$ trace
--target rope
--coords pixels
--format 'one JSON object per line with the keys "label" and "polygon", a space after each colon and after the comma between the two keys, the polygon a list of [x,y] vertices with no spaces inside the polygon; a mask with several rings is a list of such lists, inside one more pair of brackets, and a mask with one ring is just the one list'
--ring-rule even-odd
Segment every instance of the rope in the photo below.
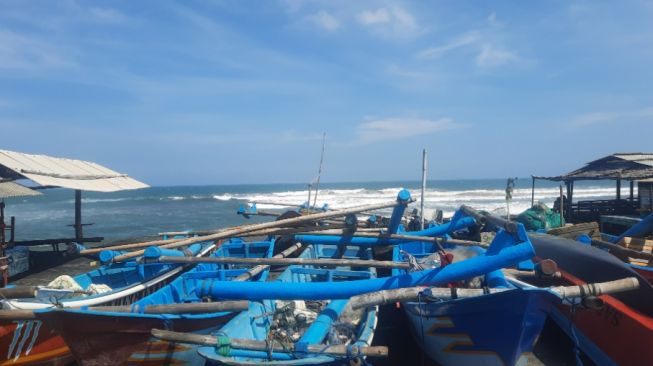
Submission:
{"label": "rope", "polygon": [[224,332],[220,332],[216,334],[217,343],[216,341],[216,352],[220,355],[226,357],[230,356],[231,346],[231,342],[229,337]]}

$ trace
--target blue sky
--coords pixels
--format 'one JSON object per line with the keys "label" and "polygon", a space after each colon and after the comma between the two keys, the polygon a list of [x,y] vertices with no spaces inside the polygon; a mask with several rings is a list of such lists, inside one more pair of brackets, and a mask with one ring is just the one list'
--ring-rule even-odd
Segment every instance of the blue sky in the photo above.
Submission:
{"label": "blue sky", "polygon": [[558,174],[612,152],[653,151],[653,1],[469,1],[57,1],[0,1],[0,148],[96,161],[154,185],[292,182],[307,182],[316,175],[322,132],[327,134],[324,181],[353,181],[419,179],[422,147],[429,149],[429,175],[431,179],[501,177]]}

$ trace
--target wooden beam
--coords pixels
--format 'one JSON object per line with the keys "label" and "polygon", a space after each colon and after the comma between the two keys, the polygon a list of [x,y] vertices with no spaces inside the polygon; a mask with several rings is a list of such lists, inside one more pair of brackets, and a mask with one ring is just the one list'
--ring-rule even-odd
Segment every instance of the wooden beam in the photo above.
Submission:
{"label": "wooden beam", "polygon": [[[308,353],[319,354],[334,356],[347,356],[352,354],[358,354],[370,357],[387,357],[388,353],[388,348],[383,346],[356,346],[340,344],[341,345],[331,345],[318,344],[314,345],[308,345],[307,349]],[[171,331],[156,329],[151,329],[152,336],[164,340],[172,342],[186,343],[211,346],[215,346],[219,344],[219,339],[215,336],[190,333],[175,332]],[[258,351],[288,353],[296,352],[295,344],[282,344],[275,342],[269,342],[246,339],[228,338],[230,348]]]}
{"label": "wooden beam", "polygon": [[[154,305],[146,305],[143,309],[143,313],[148,314],[196,314],[222,312],[243,311],[248,309],[249,305],[248,301],[240,301],[199,302],[195,303],[163,304]],[[116,306],[97,306],[89,307],[89,310],[109,312],[140,312],[136,306],[126,305],[120,305]]]}
{"label": "wooden beam", "polygon": [[[222,232],[210,235],[200,236],[161,246],[163,248],[176,248],[203,241],[223,239],[261,230],[273,228],[286,228],[310,222],[320,221],[326,219],[343,216],[353,213],[392,207],[402,204],[396,200],[391,202],[359,206],[346,209],[330,211],[270,222],[246,225],[240,227],[227,229]],[[113,258],[117,262],[127,260],[142,255],[145,250],[140,250]]]}
{"label": "wooden beam", "polygon": [[286,266],[291,265],[308,265],[334,267],[342,266],[359,267],[390,268],[409,269],[410,265],[404,262],[348,259],[318,259],[296,258],[247,258],[225,257],[177,257],[161,256],[158,262],[165,263],[181,263],[185,264],[196,263],[231,264],[258,265]]}

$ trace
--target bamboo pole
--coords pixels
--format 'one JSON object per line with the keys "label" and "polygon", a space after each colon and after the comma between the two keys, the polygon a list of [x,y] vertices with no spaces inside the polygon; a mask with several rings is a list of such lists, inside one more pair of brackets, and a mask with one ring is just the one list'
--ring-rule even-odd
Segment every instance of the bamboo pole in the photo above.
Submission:
{"label": "bamboo pole", "polygon": [[[193,314],[208,313],[223,312],[242,311],[247,310],[249,306],[249,301],[237,301],[204,302],[192,303],[168,304],[146,305],[143,309],[143,313],[148,314]],[[89,309],[94,311],[117,312],[140,312],[136,306],[126,305],[119,305],[117,306],[99,306],[89,307]]]}
{"label": "bamboo pole", "polygon": [[437,237],[421,236],[402,234],[380,234],[369,232],[352,232],[354,233],[338,230],[325,230],[320,232],[310,233],[298,233],[298,235],[310,234],[315,235],[344,235],[354,237],[362,237],[384,239],[393,239],[409,241],[420,241],[429,242],[446,243],[464,246],[478,246],[486,248],[489,247],[489,244],[474,241],[455,239],[449,239]]}
{"label": "bamboo pole", "polygon": [[249,265],[253,264],[260,265],[284,266],[293,265],[309,265],[333,267],[343,266],[358,267],[390,268],[409,269],[410,265],[404,262],[348,259],[319,259],[297,258],[246,258],[224,257],[177,257],[161,256],[158,262],[165,263],[176,263],[189,264],[202,263],[225,264],[240,264]]}
{"label": "bamboo pole", "polygon": [[620,254],[630,257],[649,260],[653,260],[653,254],[634,250],[620,246],[621,245],[614,244],[600,240],[596,239],[592,239],[591,244],[595,246],[607,249],[611,252],[614,251]]}
{"label": "bamboo pole", "polygon": [[[245,281],[250,279],[270,267],[269,265],[258,265],[240,275],[236,277],[233,281]],[[294,253],[302,248],[304,244],[296,243],[285,250],[272,257],[275,258],[284,258]]]}
{"label": "bamboo pole", "polygon": [[102,247],[97,248],[87,249],[80,251],[80,255],[89,255],[98,253],[104,250],[126,250],[154,246],[176,242],[183,240],[184,239],[168,239],[164,240],[158,240],[136,243],[115,245]]}
{"label": "bamboo pole", "polygon": [[12,299],[21,298],[35,298],[39,288],[36,286],[18,286],[20,287],[6,288],[0,288],[0,298]]}
{"label": "bamboo pole", "polygon": [[[354,310],[374,306],[398,302],[425,300],[428,298],[451,299],[452,297],[463,298],[481,296],[485,294],[484,289],[469,289],[459,288],[455,290],[448,288],[411,287],[407,288],[379,291],[355,296],[351,298],[350,303]],[[576,286],[565,286],[549,287],[548,290],[553,292],[562,298],[584,297],[589,296],[596,296],[633,290],[639,288],[639,281],[634,277],[629,277],[623,279],[599,283],[593,283]],[[521,291],[518,289],[489,289],[490,293],[494,293],[506,291]]]}
{"label": "bamboo pole", "polygon": [[36,318],[33,311],[31,310],[9,309],[11,310],[0,310],[0,320],[4,321],[25,320],[35,320]]}
{"label": "bamboo pole", "polygon": [[421,194],[420,203],[420,230],[423,230],[425,222],[424,211],[425,191],[426,185],[427,163],[427,150],[423,149],[422,172]]}
{"label": "bamboo pole", "polygon": [[[388,348],[383,346],[375,346],[331,345],[317,344],[307,346],[308,353],[336,356],[347,356],[351,354],[372,357],[388,357]],[[166,341],[195,344],[200,345],[215,346],[221,344],[216,336],[177,332],[157,329],[151,329],[152,336]],[[297,351],[294,344],[280,344],[276,343],[270,344],[269,342],[245,339],[229,338],[228,340],[229,348],[258,351],[268,351],[284,353],[291,353]]]}
{"label": "bamboo pole", "polygon": [[[357,212],[393,207],[401,203],[397,201],[359,206],[340,210],[325,212],[292,218],[270,222],[246,225],[236,228],[228,229],[218,233],[204,236],[200,236],[186,239],[173,243],[161,246],[163,248],[171,249],[203,241],[223,239],[265,229],[274,228],[282,228],[304,223],[318,221],[325,219],[342,216],[352,213],[359,213]],[[118,262],[142,255],[145,250],[140,250],[116,257],[113,261]]]}

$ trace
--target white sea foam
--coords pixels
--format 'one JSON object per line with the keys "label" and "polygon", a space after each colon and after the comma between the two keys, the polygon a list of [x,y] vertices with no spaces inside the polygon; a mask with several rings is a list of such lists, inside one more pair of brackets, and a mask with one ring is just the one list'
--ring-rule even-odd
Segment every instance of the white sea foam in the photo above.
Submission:
{"label": "white sea foam", "polygon": [[[450,215],[462,204],[470,205],[478,209],[499,213],[506,213],[505,189],[497,189],[442,190],[432,188],[425,191],[425,211],[427,215],[439,209],[444,211],[444,215]],[[401,188],[396,186],[391,188],[375,189],[356,188],[352,189],[328,189],[320,190],[318,194],[317,207],[326,204],[335,209],[386,202],[394,199]],[[257,203],[257,208],[276,209],[295,206],[305,203],[308,198],[308,190],[295,190],[264,193],[255,193],[243,194],[229,193],[212,196],[217,200],[226,201],[231,199]],[[596,199],[614,196],[614,189],[607,187],[589,187],[587,188],[576,188],[574,192],[574,200],[581,199]],[[510,209],[511,213],[516,213],[528,209],[531,205],[531,189],[520,188],[513,191]],[[559,195],[559,188],[535,188],[535,201],[551,206]],[[419,190],[412,189],[412,193],[414,198],[419,198]]]}

